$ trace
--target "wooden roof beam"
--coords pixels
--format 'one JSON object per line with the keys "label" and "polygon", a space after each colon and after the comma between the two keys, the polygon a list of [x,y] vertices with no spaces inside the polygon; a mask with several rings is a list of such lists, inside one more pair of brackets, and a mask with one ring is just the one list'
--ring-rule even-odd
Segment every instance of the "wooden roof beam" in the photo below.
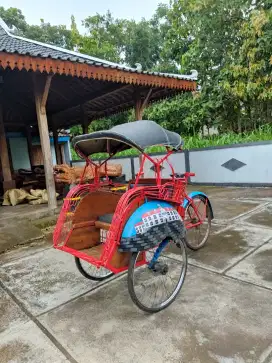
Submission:
{"label": "wooden roof beam", "polygon": [[54,114],[53,116],[54,118],[58,118],[64,115],[68,112],[74,108],[76,108],[81,105],[80,104],[88,106],[89,103],[100,100],[110,95],[112,95],[118,92],[118,91],[127,89],[131,87],[131,85],[126,85],[117,89],[116,88],[113,90],[109,92],[105,93],[105,91],[100,93],[99,94],[98,96],[91,99],[90,98],[88,102],[80,103],[75,106]]}
{"label": "wooden roof beam", "polygon": [[[121,87],[115,88],[118,86],[115,84],[111,84],[110,87],[105,88],[107,89],[102,89],[101,91],[97,92],[92,91],[87,95],[83,96],[81,95],[74,98],[72,102],[69,103],[69,109],[73,109],[71,108],[81,105],[79,104],[84,104],[98,98],[99,97],[103,97],[106,93],[106,95],[113,92],[118,91]],[[54,114],[54,117],[58,117],[61,113],[66,111],[67,109],[68,108],[61,110]]]}
{"label": "wooden roof beam", "polygon": [[142,116],[143,116],[144,109],[147,105],[150,99],[151,94],[152,92],[152,88],[150,88],[145,97],[144,100],[142,100],[140,92],[138,92],[136,93],[135,106],[135,119],[138,120],[142,120]]}
{"label": "wooden roof beam", "polygon": [[[92,110],[86,107],[84,109],[84,113],[88,116],[88,120],[89,124],[94,120],[104,117],[108,114],[112,112],[113,114],[120,113],[134,107],[134,101],[135,100],[131,99],[129,100],[121,103],[117,105],[106,108],[102,110]],[[73,125],[81,124],[80,108],[79,110],[77,106],[78,111],[77,112],[75,107],[73,112],[76,112],[71,116],[73,121],[69,120],[70,121],[69,126],[74,121]],[[149,101],[154,98],[157,98],[155,97],[163,91],[161,89],[157,89],[156,92],[153,88],[152,93],[148,89],[145,99],[149,93]],[[65,126],[65,118],[66,120],[65,114],[62,119],[58,120],[58,123],[59,127],[67,127],[67,123]]]}

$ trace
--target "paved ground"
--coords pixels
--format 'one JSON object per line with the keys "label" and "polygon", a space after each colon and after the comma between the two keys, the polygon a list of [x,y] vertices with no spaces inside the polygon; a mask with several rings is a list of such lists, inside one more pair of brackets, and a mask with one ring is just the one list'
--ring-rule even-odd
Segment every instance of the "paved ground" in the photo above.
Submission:
{"label": "paved ground", "polygon": [[27,363],[57,363],[61,362],[84,363],[139,363],[159,363],[163,362],[194,363],[272,363],[272,189],[202,188],[198,188],[206,191],[211,197],[216,217],[209,243],[202,250],[189,253],[190,263],[185,284],[178,299],[168,309],[155,315],[145,315],[133,305],[128,295],[125,275],[113,279],[102,286],[86,280],[78,273],[70,256],[50,248],[46,241],[32,244],[0,255],[0,363]]}
{"label": "paved ground", "polygon": [[28,243],[28,242],[44,238],[44,234],[41,229],[55,222],[60,209],[61,201],[58,201],[58,207],[56,211],[50,211],[46,205],[35,205],[23,204],[12,207],[10,206],[0,206],[0,253],[19,245]]}

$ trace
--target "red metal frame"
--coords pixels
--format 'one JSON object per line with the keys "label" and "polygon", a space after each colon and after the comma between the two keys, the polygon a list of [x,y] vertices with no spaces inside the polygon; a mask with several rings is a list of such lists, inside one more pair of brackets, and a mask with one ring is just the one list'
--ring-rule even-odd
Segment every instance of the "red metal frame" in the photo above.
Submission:
{"label": "red metal frame", "polygon": [[[112,183],[106,173],[106,181],[101,181],[99,174],[99,168],[106,163],[114,155],[110,155],[100,166],[84,155],[80,155],[85,159],[86,163],[81,179],[81,183],[70,190],[64,202],[54,233],[53,238],[55,248],[69,253],[86,261],[94,265],[98,268],[102,266],[110,270],[115,273],[125,271],[128,267],[115,268],[110,262],[118,246],[124,226],[129,216],[139,203],[143,202],[147,199],[165,200],[173,204],[184,221],[186,211],[181,204],[185,198],[189,201],[189,205],[191,205],[198,220],[196,224],[188,223],[186,226],[187,229],[195,227],[203,222],[196,206],[192,199],[186,194],[186,186],[189,177],[196,175],[192,173],[185,173],[183,178],[176,178],[173,167],[168,158],[174,151],[167,149],[167,154],[159,159],[155,159],[143,152],[142,161],[133,188],[126,191],[119,200],[113,218],[105,243],[103,244],[102,251],[100,258],[96,258],[78,250],[72,249],[66,245],[74,228],[72,221],[73,214],[81,199],[88,194],[100,189],[111,186],[115,187],[119,184]],[[145,160],[147,159],[154,165],[156,185],[152,186],[138,186],[140,178],[143,174]],[[167,182],[162,185],[161,180],[161,166],[166,161],[172,170],[172,178]],[[95,167],[95,175],[93,183],[89,184],[82,184],[87,166],[91,164]],[[145,257],[136,264],[141,265],[145,263]]]}

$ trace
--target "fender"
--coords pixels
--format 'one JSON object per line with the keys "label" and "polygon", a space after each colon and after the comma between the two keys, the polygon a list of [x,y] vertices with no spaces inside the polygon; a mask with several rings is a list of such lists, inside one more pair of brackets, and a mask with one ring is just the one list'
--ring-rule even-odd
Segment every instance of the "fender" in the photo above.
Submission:
{"label": "fender", "polygon": [[166,202],[157,200],[155,201],[150,201],[143,204],[138,208],[134,211],[134,213],[130,216],[125,225],[122,234],[122,238],[126,238],[136,236],[137,232],[136,233],[135,225],[142,221],[142,216],[146,213],[156,209],[160,207],[165,208],[169,208],[167,207],[173,208],[173,206]]}
{"label": "fender", "polygon": [[[192,192],[188,195],[192,200],[195,196],[199,195],[203,196],[206,199],[211,212],[211,219],[214,219],[214,215],[212,207],[210,201],[208,197],[205,193],[198,191],[194,191]],[[183,202],[183,208],[186,208],[188,206],[189,202],[189,200],[185,198]]]}
{"label": "fender", "polygon": [[146,250],[154,247],[169,237],[177,242],[185,236],[185,229],[184,224],[177,210],[170,204],[164,201],[156,200],[143,203],[129,218],[123,230],[118,249],[121,252],[137,252]]}

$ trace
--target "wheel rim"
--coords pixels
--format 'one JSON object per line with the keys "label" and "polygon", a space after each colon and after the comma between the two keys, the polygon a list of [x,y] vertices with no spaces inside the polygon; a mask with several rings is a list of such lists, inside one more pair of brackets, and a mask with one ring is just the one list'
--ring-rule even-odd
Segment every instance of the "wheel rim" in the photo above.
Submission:
{"label": "wheel rim", "polygon": [[83,271],[85,272],[85,274],[91,278],[100,279],[104,279],[112,275],[112,272],[109,270],[103,267],[98,268],[95,266],[84,260],[80,259],[79,258],[79,262]]}
{"label": "wheel rim", "polygon": [[155,266],[155,271],[149,268],[149,264],[158,248],[155,248],[146,252],[146,264],[136,269],[134,264],[133,277],[133,285],[134,293],[140,307],[151,310],[160,310],[169,305],[174,300],[182,286],[186,274],[187,258],[184,244],[181,242],[176,243],[170,240],[167,245],[163,250],[159,257]]}
{"label": "wheel rim", "polygon": [[[210,217],[209,208],[205,200],[197,197],[193,199],[194,204],[198,212],[199,218],[196,213],[192,206],[193,205],[188,205],[185,211],[185,217],[184,221],[187,232],[186,238],[187,244],[191,247],[196,249],[201,247],[206,241],[209,235],[210,231],[210,227],[211,221]],[[201,222],[201,224],[194,226],[192,225]]]}

